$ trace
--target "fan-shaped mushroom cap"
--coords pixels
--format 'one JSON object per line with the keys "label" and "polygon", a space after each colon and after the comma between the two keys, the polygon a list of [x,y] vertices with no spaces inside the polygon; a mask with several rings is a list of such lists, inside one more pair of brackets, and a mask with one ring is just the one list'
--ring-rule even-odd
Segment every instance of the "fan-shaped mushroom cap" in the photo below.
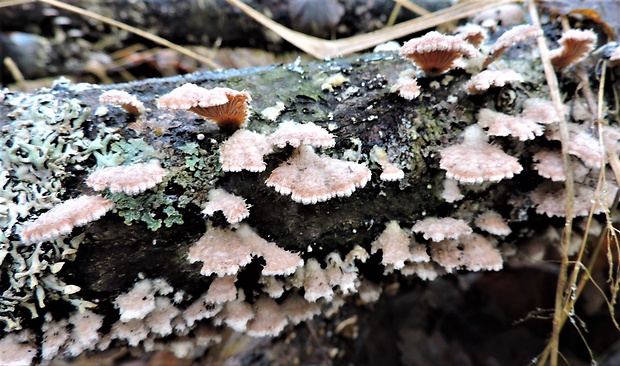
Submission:
{"label": "fan-shaped mushroom cap", "polygon": [[188,256],[189,262],[192,263],[199,261],[204,262],[201,271],[202,275],[208,276],[215,272],[218,276],[233,275],[238,273],[240,267],[244,266],[250,262],[252,258],[252,251],[250,247],[242,242],[233,231],[216,228],[209,228],[205,234],[190,248]]}
{"label": "fan-shaped mushroom cap", "polygon": [[477,227],[485,231],[494,235],[508,235],[512,232],[510,228],[503,218],[497,211],[490,210],[481,214],[476,218],[474,222]]}
{"label": "fan-shaped mushroom cap", "polygon": [[225,128],[239,128],[244,124],[249,115],[249,107],[248,103],[252,101],[249,93],[242,91],[238,91],[228,88],[223,88],[219,87],[211,89],[206,89],[193,84],[189,83],[181,86],[158,99],[157,104],[158,108],[162,109],[185,110],[193,112]]}
{"label": "fan-shaped mushroom cap", "polygon": [[24,225],[20,234],[22,242],[30,244],[31,243],[47,241],[52,240],[60,236],[68,234],[76,227],[83,226],[100,218],[115,207],[115,203],[112,201],[99,196],[94,196],[84,195],[77,198],[70,199],[60,204],[55,206],[50,210],[40,215],[36,220],[28,222]]}
{"label": "fan-shaped mushroom cap", "polygon": [[522,141],[534,139],[536,136],[540,136],[543,134],[544,128],[533,120],[519,116],[513,116],[491,110],[492,109],[482,108],[477,116],[478,120],[477,123],[484,128],[488,128],[487,133],[492,136],[512,136],[517,138]]}
{"label": "fan-shaped mushroom cap", "polygon": [[364,165],[332,158],[318,156],[310,146],[301,145],[286,162],[274,170],[266,181],[267,186],[273,187],[280,193],[286,195],[291,194],[292,200],[306,204],[312,204],[325,201],[335,197],[349,196],[355,191],[356,187],[363,187],[371,178],[371,171]]}
{"label": "fan-shaped mushroom cap", "polygon": [[564,110],[558,113],[552,101],[539,98],[529,98],[524,101],[522,116],[541,124],[546,125],[564,120],[564,116],[562,114],[567,109],[563,106]]}
{"label": "fan-shaped mushroom cap", "polygon": [[398,92],[401,97],[408,100],[412,100],[420,95],[421,89],[417,82],[417,79],[413,78],[409,76],[403,76],[398,78],[395,84],[391,88],[391,92]]}
{"label": "fan-shaped mushroom cap", "polygon": [[238,280],[236,275],[229,275],[222,277],[216,277],[210,285],[208,290],[203,299],[207,302],[216,304],[225,303],[234,300],[237,296],[237,289],[234,283]]}
{"label": "fan-shaped mushroom cap", "polygon": [[488,38],[488,34],[487,30],[483,27],[477,24],[471,23],[467,23],[467,24],[460,26],[455,29],[455,36],[456,36],[465,40],[473,46],[477,48],[481,46],[482,42]]}
{"label": "fan-shaped mushroom cap", "polygon": [[464,132],[464,141],[460,144],[448,147],[441,151],[440,167],[447,171],[446,176],[462,183],[481,183],[485,181],[499,181],[505,178],[511,178],[522,171],[522,167],[516,158],[510,156],[497,147],[488,144],[487,137],[478,125],[473,125],[466,128]]}
{"label": "fan-shaped mushroom cap", "polygon": [[517,82],[523,82],[524,80],[520,74],[512,70],[485,70],[471,77],[471,79],[463,86],[469,94],[477,94],[482,93],[492,87],[502,87],[508,83]]}
{"label": "fan-shaped mushroom cap", "polygon": [[276,131],[271,134],[268,138],[269,142],[273,145],[282,148],[288,145],[295,147],[298,147],[302,144],[317,147],[329,148],[335,146],[335,140],[333,135],[323,128],[313,123],[305,123],[301,124],[289,121],[281,123]]}
{"label": "fan-shaped mushroom cap", "polygon": [[114,305],[119,309],[120,317],[120,321],[125,322],[135,319],[144,319],[151,311],[155,309],[155,291],[150,280],[145,279],[136,283],[131,290],[126,293],[119,295],[114,301]]}
{"label": "fan-shaped mushroom cap", "polygon": [[244,129],[239,129],[219,147],[219,159],[222,166],[222,170],[226,172],[238,172],[244,170],[255,172],[260,172],[266,170],[266,165],[263,159],[264,155],[268,154],[272,152],[272,147],[266,136],[261,134]]}
{"label": "fan-shaped mushroom cap", "polygon": [[212,216],[217,211],[222,211],[222,212],[230,224],[236,224],[249,216],[250,212],[244,198],[227,192],[223,189],[219,188],[209,190],[208,195],[208,201],[203,210],[202,213],[208,216]]}
{"label": "fan-shaped mushroom cap", "polygon": [[143,163],[113,167],[107,167],[97,170],[90,174],[86,180],[86,184],[95,190],[100,191],[107,188],[112,193],[116,193],[123,192],[129,195],[137,194],[155,186],[163,181],[166,171],[159,165],[159,161],[158,162]]}
{"label": "fan-shaped mushroom cap", "polygon": [[411,239],[408,232],[402,229],[397,221],[394,220],[387,223],[384,231],[380,235],[372,244],[371,249],[371,253],[374,254],[380,249],[382,250],[382,264],[385,266],[392,265],[394,269],[400,269],[405,265],[405,261],[409,260],[410,254],[409,246]]}
{"label": "fan-shaped mushroom cap", "polygon": [[586,30],[572,29],[563,33],[561,38],[558,41],[561,47],[550,51],[551,62],[556,69],[563,69],[584,59],[595,47],[597,40],[597,35],[591,30]]}
{"label": "fan-shaped mushroom cap", "polygon": [[288,322],[284,312],[278,304],[272,298],[262,295],[254,304],[253,309],[255,316],[248,323],[246,333],[251,336],[255,337],[270,336],[277,336],[284,328]]}
{"label": "fan-shaped mushroom cap", "polygon": [[383,181],[396,181],[400,180],[404,178],[404,171],[389,161],[388,155],[386,151],[382,147],[378,146],[374,146],[372,150],[370,155],[371,159],[381,166],[382,172],[380,175],[380,179]]}
{"label": "fan-shaped mushroom cap", "polygon": [[495,248],[491,242],[482,235],[473,233],[462,237],[456,240],[452,239],[448,239],[431,245],[431,258],[451,273],[455,269],[465,268],[472,271],[489,270],[500,270],[503,266],[503,260],[500,251]]}
{"label": "fan-shaped mushroom cap", "polygon": [[440,74],[454,67],[454,62],[462,56],[471,57],[476,57],[479,53],[470,43],[458,37],[445,35],[435,31],[431,31],[421,37],[414,38],[404,43],[399,52],[401,56],[412,61],[427,74],[432,75]]}
{"label": "fan-shaped mushroom cap", "polygon": [[[602,165],[603,155],[603,150],[599,140],[592,135],[584,125],[573,123],[567,123],[569,131],[569,139],[568,150],[569,154],[576,156],[583,161],[588,168],[600,169]],[[547,130],[546,137],[550,140],[560,140],[560,134],[558,129],[551,129],[553,128]]]}
{"label": "fan-shaped mushroom cap", "polygon": [[532,25],[517,25],[501,35],[490,49],[490,53],[485,60],[482,69],[486,68],[489,64],[497,59],[509,48],[518,43],[521,43],[526,41],[543,35],[542,31],[539,27]]}
{"label": "fan-shaped mushroom cap", "polygon": [[418,233],[422,233],[424,238],[427,240],[431,240],[437,242],[446,239],[456,239],[463,235],[471,233],[473,231],[466,222],[462,220],[448,217],[446,218],[439,218],[432,217],[419,221],[412,227],[412,231]]}
{"label": "fan-shaped mushroom cap", "polygon": [[100,102],[114,105],[124,109],[127,112],[132,114],[137,115],[145,113],[146,109],[143,104],[134,96],[125,91],[115,90],[108,90],[103,93],[99,98]]}
{"label": "fan-shaped mushroom cap", "polygon": [[458,201],[465,197],[465,196],[460,192],[457,181],[453,179],[446,178],[443,183],[444,189],[441,196],[445,201],[450,203]]}

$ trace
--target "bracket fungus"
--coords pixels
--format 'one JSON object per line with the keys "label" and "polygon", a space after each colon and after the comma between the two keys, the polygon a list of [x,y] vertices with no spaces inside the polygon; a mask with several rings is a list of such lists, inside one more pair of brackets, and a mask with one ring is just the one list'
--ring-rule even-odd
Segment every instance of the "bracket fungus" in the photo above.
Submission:
{"label": "bracket fungus", "polygon": [[151,311],[155,309],[155,292],[151,280],[145,279],[136,283],[130,291],[117,297],[115,301],[114,300],[115,307],[119,308],[120,316],[120,320],[123,322],[127,322],[134,319],[144,319]]}
{"label": "bracket fungus", "polygon": [[[544,177],[556,182],[565,181],[566,179],[566,174],[564,168],[564,164],[561,153],[560,151],[540,150],[533,155],[533,160],[537,162],[533,166],[534,170],[536,170],[540,176]],[[586,167],[576,159],[572,161],[571,165],[573,172],[573,176],[576,181],[580,181],[589,173],[590,169]]]}
{"label": "bracket fungus", "polygon": [[246,245],[237,237],[233,231],[217,228],[208,228],[207,231],[189,250],[188,259],[190,263],[199,262],[204,262],[200,273],[206,277],[214,273],[218,276],[233,275],[239,272],[240,267],[247,265],[252,259],[250,247]]}
{"label": "bracket fungus", "polygon": [[99,101],[102,103],[111,104],[123,108],[127,112],[131,114],[138,115],[143,114],[147,111],[143,103],[138,100],[136,96],[132,95],[125,91],[115,90],[108,90],[99,96]]}
{"label": "bracket fungus", "polygon": [[288,275],[293,274],[297,268],[303,265],[303,261],[298,254],[285,250],[279,247],[274,243],[269,242],[262,238],[247,225],[242,224],[236,232],[236,235],[247,245],[251,247],[254,255],[263,257],[266,263],[262,270],[263,276]]}
{"label": "bracket fungus", "polygon": [[478,56],[479,54],[475,47],[462,38],[455,36],[448,36],[435,31],[431,31],[420,37],[412,39],[404,43],[399,52],[402,57],[412,61],[429,76],[438,75],[454,67],[454,62],[463,56],[471,58]]}
{"label": "bracket fungus", "polygon": [[[594,169],[599,169],[602,167],[603,157],[603,149],[597,138],[595,138],[586,126],[568,122],[569,137],[568,152],[582,160],[586,167]],[[556,128],[554,129],[549,129],[545,135],[548,140],[560,141],[560,131]]]}
{"label": "bracket fungus", "polygon": [[202,319],[212,318],[218,314],[223,310],[225,306],[235,302],[228,302],[224,305],[225,304],[217,304],[211,303],[206,300],[206,294],[204,294],[197,299],[189,306],[185,310],[182,315],[183,319],[188,327],[192,327],[198,321]]}
{"label": "bracket fungus", "polygon": [[481,183],[485,181],[497,182],[505,178],[511,178],[522,171],[522,167],[516,158],[510,156],[500,149],[492,145],[487,142],[488,138],[479,125],[471,125],[464,130],[464,134],[463,143],[448,147],[441,151],[440,167],[446,171],[446,176],[451,179],[455,179],[461,183]]}
{"label": "bracket fungus", "polygon": [[474,222],[477,227],[491,234],[496,235],[502,236],[509,235],[512,231],[501,215],[497,211],[489,210],[477,216]]}
{"label": "bracket fungus", "polygon": [[391,88],[391,92],[398,92],[399,96],[407,100],[412,100],[418,97],[421,93],[421,89],[418,83],[417,84],[417,79],[409,76],[402,76],[397,79],[395,84]]}
{"label": "bracket fungus", "polygon": [[518,25],[503,33],[495,42],[491,48],[489,54],[483,63],[482,68],[483,70],[491,63],[499,58],[509,48],[518,43],[522,43],[529,40],[542,36],[543,34],[542,30],[538,27],[533,25]]}
{"label": "bracket fungus", "polygon": [[281,148],[285,148],[286,144],[296,148],[303,144],[305,145],[324,148],[330,148],[335,146],[335,140],[333,135],[326,130],[313,123],[297,123],[288,121],[279,124],[278,129],[268,136],[269,143],[274,146]]}
{"label": "bracket fungus", "polygon": [[566,106],[562,106],[561,111],[557,111],[552,101],[550,100],[539,98],[529,98],[523,101],[523,109],[521,116],[525,118],[530,119],[540,124],[546,125],[562,121],[567,110]]}
{"label": "bracket fungus", "polygon": [[207,231],[190,249],[188,259],[191,264],[198,261],[203,262],[201,274],[207,276],[214,273],[221,277],[227,275],[233,275],[239,272],[240,268],[250,263],[252,256],[262,256],[266,263],[261,273],[266,276],[273,275],[290,275],[303,263],[302,259],[296,254],[285,250],[263,239],[246,224],[241,224],[236,231],[209,227]]}
{"label": "bracket fungus", "polygon": [[383,181],[396,181],[400,180],[404,178],[404,171],[389,161],[387,152],[382,147],[375,145],[371,151],[370,156],[372,160],[379,164],[382,170],[379,178]]}
{"label": "bracket fungus", "polygon": [[223,189],[220,188],[210,189],[207,195],[208,201],[203,209],[202,213],[208,216],[212,216],[217,211],[221,211],[224,215],[229,223],[236,224],[249,216],[250,212],[244,198],[235,195],[227,192]]}
{"label": "bracket fungus", "polygon": [[225,129],[236,129],[241,127],[246,121],[249,115],[249,104],[252,100],[250,94],[244,91],[239,91],[228,88],[223,88],[219,87],[211,89],[203,88],[191,83],[187,83],[175,89],[169,93],[159,98],[157,102],[157,107],[161,109],[182,110],[186,110],[195,113]]}
{"label": "bracket fungus", "polygon": [[69,337],[69,342],[67,346],[67,351],[72,355],[78,355],[87,350],[93,350],[98,340],[100,340],[101,336],[97,331],[102,327],[103,323],[104,317],[89,310],[86,310],[82,312],[76,311],[71,314],[68,319],[68,323],[72,325],[73,328]]}
{"label": "bracket fungus", "polygon": [[317,155],[311,146],[301,145],[286,162],[274,170],[266,181],[267,186],[274,187],[276,191],[284,195],[291,195],[292,200],[305,204],[315,204],[336,197],[350,196],[358,187],[363,187],[371,179],[371,172],[365,165]]}
{"label": "bracket fungus", "polygon": [[424,239],[436,242],[446,239],[456,239],[463,235],[472,233],[472,230],[466,222],[462,220],[448,217],[446,218],[439,218],[431,217],[423,220],[419,221],[412,227],[412,231],[423,235]]}
{"label": "bracket fungus", "polygon": [[521,75],[513,70],[484,70],[477,74],[472,76],[470,80],[465,83],[464,87],[469,94],[480,94],[492,87],[502,87],[508,83],[517,82],[523,82],[524,80]]}
{"label": "bracket fungus", "polygon": [[451,203],[459,201],[465,197],[460,191],[457,180],[446,178],[443,182],[443,190],[441,194],[441,198],[443,198],[446,202]]}
{"label": "bracket fungus", "polygon": [[291,323],[296,325],[321,313],[321,308],[319,304],[315,302],[309,302],[297,293],[292,293],[282,302],[282,309]]}
{"label": "bracket fungus", "polygon": [[563,33],[561,37],[558,41],[561,47],[551,50],[550,53],[551,61],[555,69],[561,70],[582,60],[594,49],[597,41],[597,35],[591,30],[586,30],[572,29]]}
{"label": "bracket fungus", "polygon": [[247,328],[247,323],[256,316],[250,304],[244,301],[245,299],[242,294],[238,294],[238,300],[226,302],[223,309],[215,316],[214,323],[217,325],[224,323],[232,329],[238,332],[244,332]]}
{"label": "bracket fungus", "polygon": [[401,271],[402,274],[406,276],[410,276],[414,275],[425,281],[431,281],[435,279],[439,276],[446,274],[446,270],[437,263],[429,261],[430,262],[413,262],[406,264]]}
{"label": "bracket fungus", "polygon": [[134,195],[145,191],[153,187],[162,182],[166,172],[159,164],[156,160],[155,162],[143,163],[113,167],[107,167],[97,170],[89,175],[86,180],[86,184],[95,190],[100,191],[107,188],[112,193],[118,193],[122,192],[129,195]]}
{"label": "bracket fungus", "polygon": [[308,302],[315,302],[321,298],[323,298],[328,301],[332,300],[334,293],[332,286],[329,281],[326,271],[322,269],[320,264],[317,259],[312,258],[307,261],[300,271],[303,277],[304,297]]}
{"label": "bracket fungus", "polygon": [[385,229],[377,239],[372,243],[371,250],[371,254],[375,254],[378,250],[382,250],[382,264],[385,266],[391,265],[395,269],[400,269],[404,267],[405,263],[409,258],[411,254],[409,248],[411,241],[409,233],[401,228],[397,221],[394,220],[387,223]]}
{"label": "bracket fungus", "polygon": [[255,316],[247,323],[246,333],[251,336],[255,337],[272,336],[278,335],[288,323],[285,314],[279,305],[271,298],[263,295],[255,302],[253,308]]}
{"label": "bracket fungus", "polygon": [[474,47],[479,48],[482,44],[488,37],[488,33],[486,29],[478,24],[472,23],[467,23],[464,25],[460,26],[455,29],[455,36],[463,39],[469,43]]}
{"label": "bracket fungus", "polygon": [[37,354],[37,350],[31,343],[29,340],[29,332],[25,331],[8,334],[0,339],[0,364],[8,366],[17,366],[30,365]]}
{"label": "bracket fungus", "polygon": [[[573,213],[575,217],[583,216],[587,216],[591,210],[595,214],[607,211],[612,205],[618,189],[617,185],[608,180],[605,187],[600,191],[590,185],[594,182],[576,183],[574,190]],[[558,183],[546,181],[540,184],[533,190],[528,195],[536,207],[536,212],[540,214],[544,214],[550,217],[566,217],[566,190]]]}
{"label": "bracket fungus", "polygon": [[238,280],[236,275],[229,275],[221,277],[216,277],[210,285],[208,290],[204,298],[205,301],[210,303],[217,304],[227,303],[228,302],[237,299],[237,289],[234,283]]}
{"label": "bracket fungus", "polygon": [[512,116],[486,108],[484,108],[479,111],[477,118],[478,119],[477,123],[482,127],[488,129],[486,134],[493,136],[512,136],[517,138],[522,141],[531,140],[543,134],[544,128],[532,119],[527,118],[520,116]]}
{"label": "bracket fungus", "polygon": [[145,320],[152,332],[160,336],[166,336],[173,333],[173,320],[180,314],[180,310],[174,306],[169,298],[162,296],[157,296],[155,299],[155,308],[147,316]]}
{"label": "bracket fungus", "polygon": [[114,202],[99,196],[94,196],[84,195],[77,198],[70,199],[60,204],[55,206],[50,210],[40,215],[36,220],[28,222],[23,226],[20,234],[22,242],[29,243],[48,241],[63,235],[69,234],[75,227],[83,226],[102,217],[115,206]]}
{"label": "bracket fungus", "polygon": [[222,166],[222,170],[226,172],[238,172],[244,170],[252,172],[261,172],[266,169],[266,165],[263,159],[264,156],[272,152],[272,147],[266,136],[246,129],[239,129],[222,144],[219,149],[219,159]]}
{"label": "bracket fungus", "polygon": [[442,266],[447,272],[451,272],[456,269],[466,269],[472,271],[489,270],[500,271],[503,267],[503,259],[498,249],[494,247],[491,241],[479,234],[472,233],[463,236],[458,239],[447,239],[431,244],[431,258]]}

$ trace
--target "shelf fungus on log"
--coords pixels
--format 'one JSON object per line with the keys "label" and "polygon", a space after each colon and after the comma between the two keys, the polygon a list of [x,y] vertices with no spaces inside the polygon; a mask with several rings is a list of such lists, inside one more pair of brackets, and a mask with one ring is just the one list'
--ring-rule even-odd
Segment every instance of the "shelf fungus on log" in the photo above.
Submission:
{"label": "shelf fungus on log", "polygon": [[267,186],[274,187],[276,191],[284,195],[291,195],[292,200],[306,204],[313,204],[326,201],[335,197],[341,197],[350,196],[356,189],[364,186],[371,179],[371,172],[365,165],[317,155],[310,146],[302,145],[294,151],[292,156],[284,163],[274,170],[266,181]]}
{"label": "shelf fungus on log", "polygon": [[522,167],[516,158],[510,156],[497,147],[492,145],[487,142],[488,138],[479,126],[473,125],[466,128],[463,134],[464,138],[462,143],[445,148],[441,152],[440,168],[447,170],[446,176],[451,179],[455,179],[461,183],[481,183],[485,181],[489,181],[496,182],[506,178],[511,178],[522,171]]}

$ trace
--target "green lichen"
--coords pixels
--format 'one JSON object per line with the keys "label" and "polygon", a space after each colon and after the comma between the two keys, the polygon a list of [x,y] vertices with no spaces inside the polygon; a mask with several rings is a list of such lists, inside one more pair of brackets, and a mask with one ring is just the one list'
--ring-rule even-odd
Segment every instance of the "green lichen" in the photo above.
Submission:
{"label": "green lichen", "polygon": [[75,253],[76,249],[59,238],[46,244],[24,245],[17,239],[21,224],[43,210],[47,210],[63,200],[65,192],[64,181],[74,178],[74,173],[84,169],[80,164],[87,160],[92,154],[105,152],[111,142],[121,137],[105,125],[95,126],[95,137],[86,138],[83,127],[90,115],[90,110],[82,105],[77,99],[56,97],[52,94],[8,96],[4,104],[13,109],[7,115],[9,119],[3,127],[0,136],[0,145],[4,147],[0,152],[0,185],[2,189],[0,196],[0,253],[3,277],[9,281],[0,299],[0,321],[4,322],[6,331],[21,328],[20,308],[33,318],[39,317],[39,311],[48,300],[63,299],[71,303],[75,287],[64,283],[55,276],[62,267],[61,262]]}
{"label": "green lichen", "polygon": [[192,202],[200,206],[205,202],[208,190],[213,187],[219,178],[223,176],[219,159],[219,154],[216,152],[210,152],[201,148],[196,142],[189,142],[179,148],[182,156],[183,166],[175,174],[172,181],[182,187],[184,191],[179,197],[179,207],[185,207],[188,203]]}
{"label": "green lichen", "polygon": [[146,162],[152,159],[161,159],[165,157],[165,153],[157,150],[140,138],[136,138],[134,139],[123,140],[112,143],[108,152],[95,154],[97,161],[97,165],[102,167],[113,166],[117,166],[122,163],[127,164]]}
{"label": "green lichen", "polygon": [[138,195],[130,196],[123,193],[110,194],[106,197],[116,202],[117,215],[124,218],[125,225],[131,225],[137,222],[144,222],[150,230],[155,231],[161,228],[163,223],[167,228],[175,224],[183,224],[182,216],[174,206],[176,201],[164,193],[164,187],[159,187],[161,188],[154,192],[148,191]]}

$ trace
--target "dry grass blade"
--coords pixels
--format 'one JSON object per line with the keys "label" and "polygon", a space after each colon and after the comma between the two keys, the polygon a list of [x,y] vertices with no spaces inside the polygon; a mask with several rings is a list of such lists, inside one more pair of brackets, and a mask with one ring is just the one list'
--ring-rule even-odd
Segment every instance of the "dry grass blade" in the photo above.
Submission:
{"label": "dry grass blade", "polygon": [[424,8],[408,0],[394,0],[394,2],[411,11],[419,15],[423,15],[430,14],[430,12]]}
{"label": "dry grass blade", "polygon": [[[551,338],[547,347],[538,362],[539,365],[545,365],[548,359],[552,366],[558,366],[559,346],[559,336],[562,329],[563,322],[562,321],[565,301],[567,294],[567,278],[569,262],[568,253],[572,230],[573,212],[574,190],[574,178],[572,173],[571,164],[568,153],[569,135],[566,119],[564,118],[559,122],[559,127],[562,149],[562,155],[566,177],[565,185],[566,195],[566,215],[565,226],[562,235],[562,256],[556,291],[555,304],[553,319],[553,325]],[[557,78],[550,57],[549,50],[544,35],[537,38],[540,55],[547,83],[552,101],[559,115],[563,115],[561,97]],[[533,26],[542,27],[537,12],[535,1],[529,1],[528,8]]]}
{"label": "dry grass blade", "polygon": [[0,8],[6,7],[19,5],[33,2],[35,0],[2,0],[4,1],[0,1]]}
{"label": "dry grass blade", "polygon": [[389,27],[394,25],[395,23],[402,6],[398,4],[395,4],[393,9],[387,21],[385,25]]}
{"label": "dry grass blade", "polygon": [[2,61],[5,66],[14,79],[16,83],[21,91],[27,91],[27,84],[23,76],[16,63],[9,57],[5,57]]}
{"label": "dry grass blade", "polygon": [[519,2],[519,0],[500,0],[492,2],[476,0],[458,4],[436,12],[386,28],[364,34],[337,40],[327,40],[307,35],[287,28],[267,17],[239,0],[225,0],[230,4],[238,8],[255,20],[276,33],[289,42],[305,52],[319,59],[348,55],[357,52],[374,47],[379,44],[448,22],[464,18],[503,4]]}
{"label": "dry grass blade", "polygon": [[[613,173],[616,180],[617,184],[620,184],[620,159],[617,154],[613,153],[615,150],[612,142],[608,140],[604,141],[605,145],[605,150],[607,153],[607,157]],[[601,86],[598,97],[599,102],[597,110],[597,116],[603,116],[602,105],[602,101],[603,97],[602,95],[603,91]],[[606,73],[606,69],[608,66],[607,60],[603,64],[601,78],[601,85],[605,79]]]}
{"label": "dry grass blade", "polygon": [[[221,68],[219,65],[209,58],[201,55],[186,48],[175,44],[163,38],[137,28],[79,7],[78,7],[55,0],[32,0],[30,1],[9,1],[10,5],[14,5],[37,1],[62,9],[111,25],[130,32],[161,45],[174,50],[207,65],[212,68]],[[0,3],[0,7],[7,6],[4,2]]]}

